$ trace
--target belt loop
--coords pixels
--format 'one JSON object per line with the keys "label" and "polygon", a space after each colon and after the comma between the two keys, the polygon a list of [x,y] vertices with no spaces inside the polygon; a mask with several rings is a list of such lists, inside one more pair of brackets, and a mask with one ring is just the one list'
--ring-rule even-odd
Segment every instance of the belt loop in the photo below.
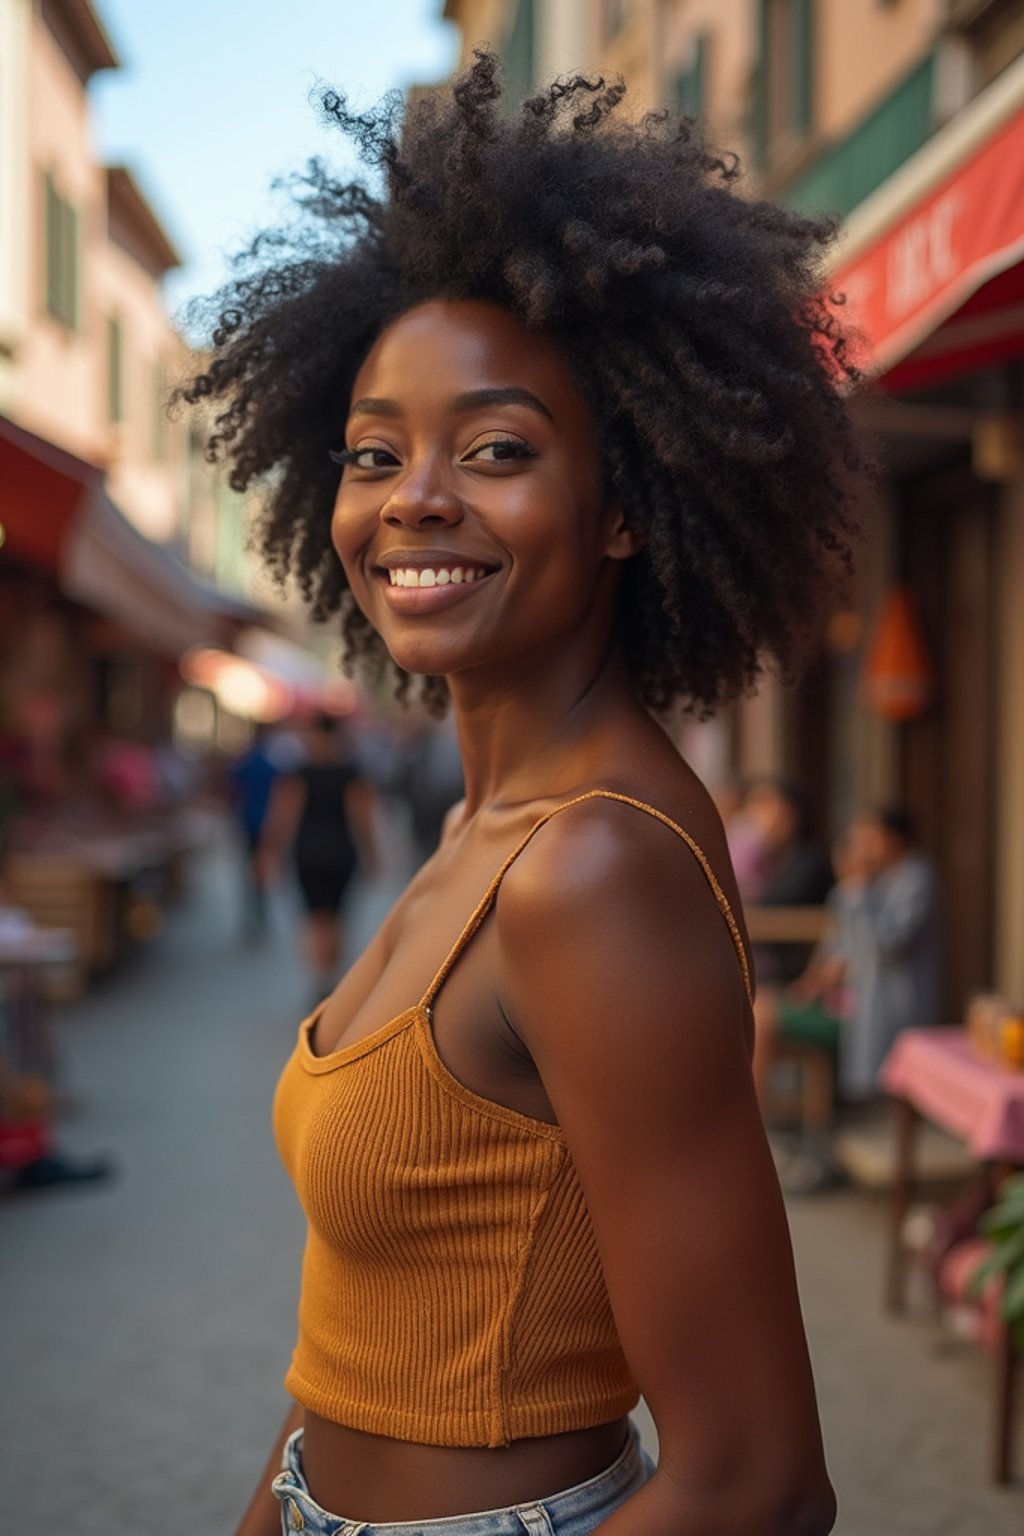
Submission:
{"label": "belt loop", "polygon": [[555,1536],[551,1521],[542,1503],[533,1505],[517,1506],[516,1513],[522,1522],[528,1536]]}

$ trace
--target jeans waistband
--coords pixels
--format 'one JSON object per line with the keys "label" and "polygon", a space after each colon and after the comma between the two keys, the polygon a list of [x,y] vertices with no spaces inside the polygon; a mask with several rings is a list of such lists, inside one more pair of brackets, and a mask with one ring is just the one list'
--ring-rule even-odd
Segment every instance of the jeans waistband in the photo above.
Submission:
{"label": "jeans waistband", "polygon": [[619,1504],[641,1487],[653,1471],[653,1463],[642,1449],[636,1427],[631,1423],[626,1442],[616,1460],[601,1473],[568,1489],[542,1499],[497,1509],[416,1521],[373,1524],[323,1510],[312,1497],[305,1480],[302,1459],[302,1429],[296,1430],[286,1443],[281,1473],[273,1480],[273,1490],[282,1503],[283,1531],[304,1531],[307,1536],[575,1536],[593,1529]]}

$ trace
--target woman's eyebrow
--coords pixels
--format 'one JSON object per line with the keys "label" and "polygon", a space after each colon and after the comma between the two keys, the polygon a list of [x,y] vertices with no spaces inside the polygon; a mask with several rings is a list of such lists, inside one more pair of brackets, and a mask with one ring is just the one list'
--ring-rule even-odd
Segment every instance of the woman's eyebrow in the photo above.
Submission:
{"label": "woman's eyebrow", "polygon": [[[528,390],[514,386],[494,386],[465,392],[453,398],[449,407],[452,414],[458,414],[493,405],[520,405],[533,410],[550,421],[554,420],[551,411],[538,397]],[[359,415],[372,415],[388,417],[399,417],[402,413],[401,405],[395,400],[378,397],[364,397],[354,401],[349,411],[349,419]]]}
{"label": "woman's eyebrow", "polygon": [[401,408],[397,402],[389,399],[374,397],[364,397],[355,401],[351,406],[348,414],[350,418],[360,414],[393,417],[401,415]]}
{"label": "woman's eyebrow", "polygon": [[531,392],[521,387],[508,386],[483,388],[460,394],[452,400],[450,409],[454,415],[490,405],[517,404],[536,411],[550,421],[554,420],[551,412],[541,400]]}

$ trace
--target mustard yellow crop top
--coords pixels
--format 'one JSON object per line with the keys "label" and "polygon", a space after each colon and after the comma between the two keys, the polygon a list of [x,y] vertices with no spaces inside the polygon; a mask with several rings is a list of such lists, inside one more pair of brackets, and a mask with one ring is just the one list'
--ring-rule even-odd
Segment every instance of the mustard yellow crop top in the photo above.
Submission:
{"label": "mustard yellow crop top", "polygon": [[297,1342],[285,1385],[299,1403],[336,1423],[413,1442],[457,1446],[487,1446],[599,1425],[630,1411],[639,1395],[618,1340],[582,1190],[561,1129],[477,1096],[448,1073],[433,1044],[430,1009],[440,987],[495,900],[503,875],[549,817],[596,796],[623,801],[671,826],[698,859],[731,932],[750,996],[747,959],[733,913],[703,853],[683,829],[660,812],[626,796],[599,789],[567,802],[540,819],[498,871],[421,1001],[375,1032],[323,1058],[314,1055],[309,1039],[318,1015],[304,1021],[274,1098],[274,1125],[278,1146],[308,1219]]}

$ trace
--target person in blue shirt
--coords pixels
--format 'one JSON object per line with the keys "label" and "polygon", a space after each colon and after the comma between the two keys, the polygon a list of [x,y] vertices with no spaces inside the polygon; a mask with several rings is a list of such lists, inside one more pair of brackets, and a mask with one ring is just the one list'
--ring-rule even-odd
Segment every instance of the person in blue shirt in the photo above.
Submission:
{"label": "person in blue shirt", "polygon": [[244,878],[243,939],[256,943],[265,937],[267,929],[266,885],[258,854],[272,790],[279,771],[269,746],[265,727],[257,726],[251,746],[232,766],[230,774],[231,800],[240,835]]}

